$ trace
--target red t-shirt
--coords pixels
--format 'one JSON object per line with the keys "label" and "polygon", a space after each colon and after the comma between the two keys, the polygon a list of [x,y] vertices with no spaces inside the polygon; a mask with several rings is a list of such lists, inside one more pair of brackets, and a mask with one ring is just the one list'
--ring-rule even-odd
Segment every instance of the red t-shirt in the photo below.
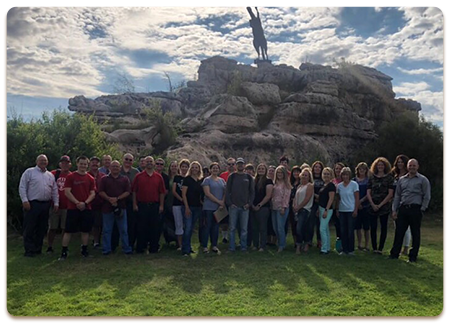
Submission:
{"label": "red t-shirt", "polygon": [[161,175],[154,171],[150,177],[144,169],[144,171],[136,175],[133,182],[132,187],[132,192],[136,194],[136,198],[137,202],[146,203],[159,203],[160,194],[165,194],[166,192],[164,181]]}
{"label": "red t-shirt", "polygon": [[[66,196],[65,195],[64,186],[65,188],[65,183],[67,176],[72,173],[70,171],[67,173],[60,172],[59,176],[56,182],[58,188],[59,200],[59,209],[67,209],[68,204],[68,200]],[[56,178],[56,174],[57,170],[50,171]]]}
{"label": "red t-shirt", "polygon": [[[72,188],[71,192],[77,200],[81,202],[85,202],[89,196],[91,191],[96,190],[95,180],[90,174],[86,173],[85,175],[81,175],[77,172],[73,172],[66,177],[65,188]],[[75,204],[68,200],[68,205],[67,209],[72,210],[77,208]],[[91,209],[91,205],[86,205],[87,209]]]}
{"label": "red t-shirt", "polygon": [[227,182],[228,178],[230,174],[230,173],[231,172],[227,171],[222,173],[218,176],[223,179]]}

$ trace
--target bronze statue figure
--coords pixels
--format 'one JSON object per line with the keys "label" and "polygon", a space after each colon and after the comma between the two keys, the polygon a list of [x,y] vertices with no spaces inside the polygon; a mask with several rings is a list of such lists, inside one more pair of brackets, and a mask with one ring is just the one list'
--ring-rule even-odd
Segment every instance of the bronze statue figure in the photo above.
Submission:
{"label": "bronze statue figure", "polygon": [[261,47],[261,52],[263,59],[264,60],[268,60],[267,49],[267,41],[265,37],[260,18],[258,9],[255,7],[257,13],[256,17],[252,11],[251,7],[247,7],[247,11],[249,12],[251,18],[250,23],[251,28],[252,26],[253,40],[253,44],[258,54],[258,61],[260,58],[260,49]]}

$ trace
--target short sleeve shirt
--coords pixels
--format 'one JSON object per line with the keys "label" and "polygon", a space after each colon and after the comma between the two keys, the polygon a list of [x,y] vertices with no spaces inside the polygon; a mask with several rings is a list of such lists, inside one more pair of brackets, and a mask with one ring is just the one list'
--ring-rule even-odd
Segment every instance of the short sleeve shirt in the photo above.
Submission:
{"label": "short sleeve shirt", "polygon": [[[72,172],[68,171],[70,172],[64,173],[60,172],[59,175],[58,180],[57,178],[56,183],[58,188],[59,200],[59,209],[67,209],[68,205],[68,200],[65,194],[65,190],[64,190],[66,178]],[[57,170],[54,170],[50,172],[55,176],[56,176]]]}
{"label": "short sleeve shirt", "polygon": [[[226,184],[225,180],[219,177],[215,180],[213,180],[210,176],[205,178],[202,184],[201,183],[202,187],[209,186],[210,190],[210,193],[219,200],[222,200],[225,194]],[[207,210],[214,211],[218,209],[220,205],[212,201],[205,195],[203,207],[203,210]]]}
{"label": "short sleeve shirt", "polygon": [[359,193],[359,188],[358,184],[354,181],[351,180],[347,186],[344,185],[344,182],[339,183],[337,187],[337,193],[339,194],[340,198],[339,211],[342,212],[354,212],[355,206],[355,198],[354,193],[358,191]]}
{"label": "short sleeve shirt", "polygon": [[188,205],[191,207],[202,207],[201,200],[203,190],[201,184],[202,184],[202,180],[201,179],[197,181],[190,176],[187,176],[184,180],[182,186],[188,188],[187,190],[187,194],[186,194]]}
{"label": "short sleeve shirt", "polygon": [[[336,186],[331,182],[327,184],[327,185],[322,187],[319,191],[319,206],[325,208],[327,208],[328,203],[329,199],[329,193],[332,192],[336,192]],[[334,207],[333,206],[333,204],[332,204],[330,208]]]}
{"label": "short sleeve shirt", "polygon": [[[78,201],[83,202],[87,200],[89,196],[91,191],[96,191],[96,186],[94,178],[90,174],[86,173],[87,174],[82,175],[77,172],[73,172],[67,176],[65,183],[65,188],[71,188],[71,192]],[[76,205],[68,199],[68,205],[67,209],[72,210],[77,209]],[[87,209],[91,209],[91,205],[89,203],[86,207]]]}
{"label": "short sleeve shirt", "polygon": [[[176,191],[179,196],[182,197],[182,192],[181,190],[183,185],[184,177],[180,175],[176,175],[174,178],[173,183],[176,184]],[[183,204],[184,203],[174,196],[173,202],[173,206],[182,206]]]}

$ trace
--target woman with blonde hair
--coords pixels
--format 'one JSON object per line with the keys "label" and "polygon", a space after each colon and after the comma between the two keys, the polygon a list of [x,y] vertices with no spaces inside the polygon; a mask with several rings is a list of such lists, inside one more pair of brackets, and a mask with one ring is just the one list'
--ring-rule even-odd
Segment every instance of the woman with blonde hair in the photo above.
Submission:
{"label": "woman with blonde hair", "polygon": [[301,171],[300,178],[300,185],[296,193],[293,204],[294,211],[297,215],[297,230],[296,253],[300,254],[302,249],[305,252],[307,252],[309,248],[307,241],[307,225],[314,199],[314,191],[313,176],[311,172],[310,168],[305,168]]}
{"label": "woman with blonde hair", "polygon": [[275,171],[275,182],[272,193],[272,222],[278,241],[278,252],[282,252],[286,246],[286,236],[285,225],[288,217],[289,209],[289,201],[291,190],[291,185],[289,179],[288,172],[284,166],[278,166]]}
{"label": "woman with blonde hair", "polygon": [[198,161],[193,161],[190,165],[186,178],[183,180],[182,189],[182,196],[184,207],[184,232],[182,240],[182,255],[187,256],[194,252],[191,246],[191,241],[192,233],[196,223],[197,219],[201,217],[202,211],[202,203],[201,198],[203,190],[201,185],[203,177],[202,166]]}
{"label": "woman with blonde hair", "polygon": [[[371,164],[371,170],[372,176],[370,177],[367,189],[367,197],[371,207],[369,210],[370,218],[370,228],[373,252],[381,255],[386,239],[387,235],[388,219],[391,212],[391,202],[394,191],[394,178],[391,173],[391,165],[387,159],[383,157],[379,157]],[[381,231],[379,245],[377,245],[377,225],[379,219],[381,226]]]}

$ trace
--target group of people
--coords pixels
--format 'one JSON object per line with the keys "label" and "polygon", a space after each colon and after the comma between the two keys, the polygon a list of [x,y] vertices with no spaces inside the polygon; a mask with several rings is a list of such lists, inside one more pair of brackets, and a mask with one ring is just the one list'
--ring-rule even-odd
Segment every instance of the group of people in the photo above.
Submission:
{"label": "group of people", "polygon": [[[51,172],[47,170],[48,160],[45,155],[38,155],[35,167],[28,168],[22,175],[19,186],[24,212],[23,232],[25,256],[32,257],[41,253],[46,233],[48,244],[47,253],[54,253],[53,244],[58,228],[63,232],[60,260],[67,259],[71,233],[81,232],[81,255],[88,258],[89,237],[92,232],[94,249],[101,246],[103,255],[110,255],[121,244],[124,254],[160,251],[160,239],[166,219],[173,219],[174,239],[181,254],[186,257],[195,252],[190,242],[197,223],[201,250],[205,253],[221,253],[218,247],[219,235],[222,230],[222,243],[228,243],[228,252],[236,252],[236,232],[238,232],[240,251],[254,250],[265,251],[270,244],[277,244],[278,252],[285,250],[289,226],[295,243],[297,254],[308,253],[315,234],[320,254],[327,255],[332,251],[329,222],[333,221],[336,228],[336,251],[341,255],[354,255],[356,231],[357,249],[369,252],[369,242],[375,254],[382,254],[386,240],[389,215],[395,220],[395,236],[389,259],[396,259],[403,253],[408,255],[410,262],[416,262],[420,244],[420,230],[423,213],[427,208],[430,200],[430,185],[428,179],[419,173],[419,162],[404,155],[397,156],[392,166],[386,158],[380,156],[369,166],[363,161],[356,166],[354,178],[350,168],[339,162],[331,168],[318,161],[289,168],[289,158],[282,156],[277,167],[260,163],[256,168],[251,164],[246,164],[243,158],[228,158],[225,172],[216,161],[204,169],[198,161],[183,160],[170,162],[167,175],[164,171],[165,161],[148,156],[140,157],[138,169],[133,167],[134,156],[127,152],[123,157],[122,163],[108,155],[88,158],[83,156],[77,158],[75,171],[71,172],[71,159],[66,154],[60,158],[59,168]],[[378,223],[380,223],[381,233],[378,239]],[[408,249],[412,236],[412,249]]]}

